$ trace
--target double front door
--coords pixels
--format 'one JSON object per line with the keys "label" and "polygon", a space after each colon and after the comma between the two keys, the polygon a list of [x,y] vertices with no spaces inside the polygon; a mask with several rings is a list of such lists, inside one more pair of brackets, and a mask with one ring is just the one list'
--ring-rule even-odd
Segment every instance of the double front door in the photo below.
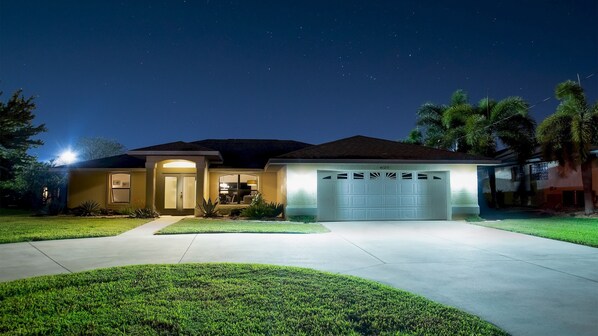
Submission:
{"label": "double front door", "polygon": [[194,174],[165,174],[164,177],[164,204],[163,204],[165,212],[174,213],[181,213],[192,212],[196,205],[196,178]]}

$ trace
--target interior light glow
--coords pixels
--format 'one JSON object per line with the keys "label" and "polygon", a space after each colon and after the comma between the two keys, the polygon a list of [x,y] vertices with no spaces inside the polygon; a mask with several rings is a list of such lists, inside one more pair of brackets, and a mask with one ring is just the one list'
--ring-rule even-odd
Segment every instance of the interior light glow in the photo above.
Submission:
{"label": "interior light glow", "polygon": [[196,167],[194,162],[188,161],[178,160],[180,161],[176,161],[168,162],[163,164],[163,168],[194,168]]}

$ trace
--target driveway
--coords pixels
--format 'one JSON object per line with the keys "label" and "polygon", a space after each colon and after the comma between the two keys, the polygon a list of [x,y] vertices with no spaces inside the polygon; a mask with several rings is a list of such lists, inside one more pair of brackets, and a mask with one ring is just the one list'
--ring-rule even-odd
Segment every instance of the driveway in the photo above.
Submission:
{"label": "driveway", "polygon": [[73,272],[103,267],[134,264],[157,263],[214,262],[218,261],[262,263],[307,267],[367,278],[428,297],[433,300],[468,311],[503,328],[514,335],[596,335],[598,324],[598,249],[471,225],[461,222],[436,221],[432,222],[370,222],[326,223],[333,233],[302,235],[276,234],[202,234],[154,236],[150,233],[178,219],[170,217],[165,217],[116,237],[49,241],[0,245],[0,280],[5,281],[39,275]]}

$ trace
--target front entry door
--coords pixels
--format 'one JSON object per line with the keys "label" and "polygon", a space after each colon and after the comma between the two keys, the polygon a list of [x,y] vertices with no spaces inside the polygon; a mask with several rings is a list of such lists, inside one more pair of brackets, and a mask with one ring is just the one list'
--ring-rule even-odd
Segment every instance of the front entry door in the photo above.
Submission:
{"label": "front entry door", "polygon": [[163,205],[165,212],[172,213],[178,213],[182,214],[187,213],[192,213],[196,205],[196,180],[195,175],[183,174],[168,174],[164,176],[164,203]]}

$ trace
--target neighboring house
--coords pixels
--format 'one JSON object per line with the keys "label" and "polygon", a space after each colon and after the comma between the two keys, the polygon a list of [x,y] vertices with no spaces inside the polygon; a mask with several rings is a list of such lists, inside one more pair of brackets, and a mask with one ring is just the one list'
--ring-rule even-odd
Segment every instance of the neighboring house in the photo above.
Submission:
{"label": "neighboring house", "polygon": [[152,207],[162,214],[193,214],[197,201],[203,198],[218,199],[224,207],[250,203],[256,193],[260,192],[266,200],[285,204],[285,215],[315,215],[320,220],[381,220],[450,219],[456,215],[478,214],[477,166],[495,164],[499,162],[487,158],[363,136],[356,136],[314,146],[296,141],[266,140],[205,140],[193,142],[176,142],[131,150],[124,155],[77,163],[69,166],[68,207],[75,207],[85,200],[95,200],[104,208],[139,207]]}
{"label": "neighboring house", "polygon": [[[552,209],[567,208],[584,208],[584,200],[580,166],[575,170],[559,166],[557,162],[547,162],[542,159],[541,151],[539,146],[529,160],[523,165],[518,165],[515,156],[512,151],[506,149],[499,152],[495,158],[503,163],[495,167],[496,185],[499,206],[532,206]],[[598,158],[594,157],[592,166],[593,182],[593,198],[595,205],[598,205]],[[481,176],[484,187],[484,196],[486,200],[490,200],[490,190],[487,176]],[[594,147],[591,152],[595,157],[598,152],[598,147]]]}

